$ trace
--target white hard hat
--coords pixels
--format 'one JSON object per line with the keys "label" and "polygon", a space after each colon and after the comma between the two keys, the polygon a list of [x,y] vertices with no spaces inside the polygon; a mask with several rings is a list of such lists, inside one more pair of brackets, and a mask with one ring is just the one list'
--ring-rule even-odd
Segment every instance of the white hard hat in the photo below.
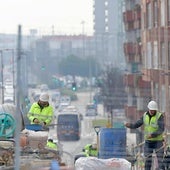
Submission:
{"label": "white hard hat", "polygon": [[149,105],[147,106],[149,110],[158,110],[158,106],[156,102],[155,101],[151,101],[147,104]]}
{"label": "white hard hat", "polygon": [[49,141],[50,139],[53,140],[53,137],[49,136],[48,139]]}
{"label": "white hard hat", "polygon": [[48,102],[49,100],[49,95],[46,93],[42,93],[39,98],[40,101],[44,102]]}

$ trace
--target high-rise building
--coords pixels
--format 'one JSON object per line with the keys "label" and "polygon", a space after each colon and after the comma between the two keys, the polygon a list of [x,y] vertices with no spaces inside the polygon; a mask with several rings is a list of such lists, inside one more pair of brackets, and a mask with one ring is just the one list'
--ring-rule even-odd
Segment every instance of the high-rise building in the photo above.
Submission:
{"label": "high-rise building", "polygon": [[96,43],[96,55],[101,63],[108,64],[120,65],[120,64],[124,63],[124,57],[122,47],[123,35],[122,15],[123,5],[123,1],[121,0],[94,0],[94,4],[93,6],[94,10],[93,15],[94,13],[94,35]]}

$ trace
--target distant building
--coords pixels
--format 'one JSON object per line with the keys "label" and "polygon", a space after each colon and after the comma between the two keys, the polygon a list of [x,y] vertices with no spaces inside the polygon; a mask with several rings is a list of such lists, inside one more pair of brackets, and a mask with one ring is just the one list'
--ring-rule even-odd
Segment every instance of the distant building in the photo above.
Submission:
{"label": "distant building", "polygon": [[94,13],[94,36],[96,43],[96,56],[98,57],[102,64],[109,64],[111,63],[116,65],[117,66],[121,64],[121,63],[125,63],[122,44],[124,36],[124,34],[122,20],[123,1],[121,0],[94,0],[94,4],[93,6],[94,10],[93,15]]}
{"label": "distant building", "polygon": [[80,35],[53,35],[49,36],[44,36],[36,42],[37,54],[37,56],[42,57],[46,55],[49,57],[52,57],[58,60],[60,60],[67,57],[71,55],[73,55],[77,56],[81,58],[94,57],[95,53],[95,48],[94,39],[92,36]]}

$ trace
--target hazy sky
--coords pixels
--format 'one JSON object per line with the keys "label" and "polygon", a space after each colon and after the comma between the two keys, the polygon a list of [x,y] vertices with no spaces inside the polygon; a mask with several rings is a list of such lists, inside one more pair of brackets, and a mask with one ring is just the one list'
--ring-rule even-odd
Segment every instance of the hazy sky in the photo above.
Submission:
{"label": "hazy sky", "polygon": [[[54,32],[57,34],[81,34],[84,27],[84,32],[88,34],[92,34],[93,30],[93,0],[0,0],[0,22],[1,20],[0,29],[0,33],[16,33],[18,28],[19,23],[22,27],[22,31],[24,34],[29,32],[30,29],[37,29],[40,34],[47,34],[52,33],[52,28],[54,25]],[[83,21],[86,23],[82,24],[82,22]]]}

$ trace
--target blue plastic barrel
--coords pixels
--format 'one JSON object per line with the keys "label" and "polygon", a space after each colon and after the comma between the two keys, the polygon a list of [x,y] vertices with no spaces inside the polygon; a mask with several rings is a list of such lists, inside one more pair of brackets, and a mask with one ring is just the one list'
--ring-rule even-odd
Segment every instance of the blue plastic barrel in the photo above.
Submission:
{"label": "blue plastic barrel", "polygon": [[101,128],[101,129],[99,133],[99,158],[104,159],[113,158],[125,158],[126,154],[126,128]]}
{"label": "blue plastic barrel", "polygon": [[43,129],[42,125],[36,124],[27,124],[29,125],[25,125],[25,128],[28,130],[38,131],[42,131]]}

